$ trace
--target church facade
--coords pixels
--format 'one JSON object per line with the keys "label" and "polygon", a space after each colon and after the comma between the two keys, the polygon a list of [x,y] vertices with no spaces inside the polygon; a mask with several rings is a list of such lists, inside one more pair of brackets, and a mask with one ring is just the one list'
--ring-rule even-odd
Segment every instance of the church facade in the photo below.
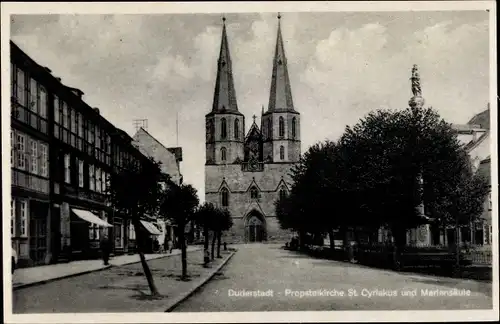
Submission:
{"label": "church facade", "polygon": [[255,114],[249,129],[245,133],[245,117],[238,109],[233,77],[231,60],[225,23],[223,27],[212,110],[205,116],[206,128],[205,200],[215,205],[229,210],[233,218],[233,227],[225,235],[224,240],[229,243],[244,242],[281,241],[290,239],[290,233],[280,229],[275,213],[275,201],[288,194],[291,187],[290,171],[293,165],[299,161],[301,152],[300,129],[300,115],[294,106],[280,24],[278,20],[278,27],[276,45],[273,61],[272,79],[267,110],[262,107],[261,116],[261,125],[257,125]]}

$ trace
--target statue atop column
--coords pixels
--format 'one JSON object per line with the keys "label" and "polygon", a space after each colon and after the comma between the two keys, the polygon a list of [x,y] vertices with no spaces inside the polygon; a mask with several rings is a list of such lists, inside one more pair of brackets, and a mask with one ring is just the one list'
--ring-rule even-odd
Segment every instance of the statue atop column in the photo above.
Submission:
{"label": "statue atop column", "polygon": [[414,96],[410,99],[409,104],[411,108],[422,108],[424,104],[424,100],[422,96],[422,91],[421,87],[420,78],[417,65],[415,64],[414,63],[412,70],[412,77],[410,78],[411,82],[411,90]]}

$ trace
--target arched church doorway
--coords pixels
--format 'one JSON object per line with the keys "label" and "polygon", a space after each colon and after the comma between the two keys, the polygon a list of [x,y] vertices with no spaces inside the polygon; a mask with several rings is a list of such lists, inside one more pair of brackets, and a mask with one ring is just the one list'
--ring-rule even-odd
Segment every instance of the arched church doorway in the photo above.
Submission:
{"label": "arched church doorway", "polygon": [[253,211],[248,215],[245,227],[245,234],[246,242],[252,243],[255,242],[261,242],[266,240],[267,238],[266,226],[264,218],[259,212]]}

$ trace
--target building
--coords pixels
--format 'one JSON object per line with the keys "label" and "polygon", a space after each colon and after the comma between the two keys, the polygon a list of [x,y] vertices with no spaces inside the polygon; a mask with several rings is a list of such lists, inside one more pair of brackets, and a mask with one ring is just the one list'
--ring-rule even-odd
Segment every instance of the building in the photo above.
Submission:
{"label": "building", "polygon": [[[180,171],[180,163],[182,160],[182,147],[167,148],[147,131],[141,126],[133,137],[134,141],[133,144],[143,155],[154,158],[154,160],[161,163],[161,169],[163,173],[169,175],[171,181],[178,185],[182,184],[182,175]],[[157,225],[161,228],[161,233],[158,237],[159,244],[162,244],[166,241],[170,240],[174,241],[174,225],[168,220],[157,220]]]}
{"label": "building", "polygon": [[[489,103],[487,109],[475,115],[465,124],[454,124],[453,128],[457,133],[458,138],[464,146],[469,155],[473,169],[483,175],[491,187],[491,161],[490,156],[491,152],[490,131],[490,107]],[[468,242],[474,245],[491,245],[492,241],[491,232],[492,234],[491,211],[491,191],[489,197],[485,202],[484,210],[481,216],[476,222],[471,223],[469,227],[463,227],[460,232],[460,241],[464,242]]]}
{"label": "building", "polygon": [[[133,139],[123,131],[115,127],[101,115],[98,108],[93,108],[83,101],[83,91],[65,85],[46,68],[39,65],[11,41],[11,167],[12,173],[11,226],[12,244],[19,257],[19,266],[24,267],[98,256],[100,240],[105,233],[112,239],[114,254],[127,253],[129,242],[134,242],[135,232],[126,215],[116,214],[106,196],[109,174],[119,171],[130,158],[145,163],[150,161],[132,144]],[[144,230],[155,232],[153,228],[144,220]]]}
{"label": "building", "polygon": [[45,76],[48,72],[34,62],[16,46],[11,42],[11,128],[10,132],[11,148],[11,227],[12,247],[17,253],[20,266],[28,266],[48,263],[50,259],[51,224],[50,201],[51,193],[49,180],[51,173],[49,161],[49,149],[51,138],[49,120],[50,85]]}
{"label": "building", "polygon": [[280,24],[278,19],[276,47],[274,55],[269,104],[265,112],[262,106],[261,125],[257,125],[255,115],[248,131],[245,136],[245,116],[239,112],[233,79],[231,60],[225,22],[222,29],[222,35],[212,110],[205,116],[206,124],[205,200],[230,211],[233,218],[233,226],[224,239],[229,242],[249,242],[288,239],[289,233],[280,229],[275,213],[274,202],[281,196],[287,195],[291,187],[291,179],[289,172],[292,166],[299,161],[301,151],[300,130],[300,115],[293,105],[292,94]]}

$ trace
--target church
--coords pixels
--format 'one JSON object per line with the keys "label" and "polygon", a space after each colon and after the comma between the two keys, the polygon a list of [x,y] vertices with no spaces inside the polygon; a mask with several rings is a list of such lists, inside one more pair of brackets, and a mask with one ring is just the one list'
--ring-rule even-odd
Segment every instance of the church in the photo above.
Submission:
{"label": "church", "polygon": [[275,201],[288,194],[291,187],[290,171],[293,165],[299,161],[301,152],[300,129],[300,114],[294,107],[280,23],[280,16],[278,16],[278,27],[271,79],[268,108],[261,111],[261,126],[257,125],[255,114],[249,129],[245,132],[245,116],[239,111],[234,85],[231,60],[224,17],[219,58],[217,64],[217,72],[212,110],[205,116],[206,127],[205,200],[230,211],[233,219],[233,227],[225,235],[224,239],[227,243],[274,241],[289,240],[290,232],[281,229],[275,214]]}

